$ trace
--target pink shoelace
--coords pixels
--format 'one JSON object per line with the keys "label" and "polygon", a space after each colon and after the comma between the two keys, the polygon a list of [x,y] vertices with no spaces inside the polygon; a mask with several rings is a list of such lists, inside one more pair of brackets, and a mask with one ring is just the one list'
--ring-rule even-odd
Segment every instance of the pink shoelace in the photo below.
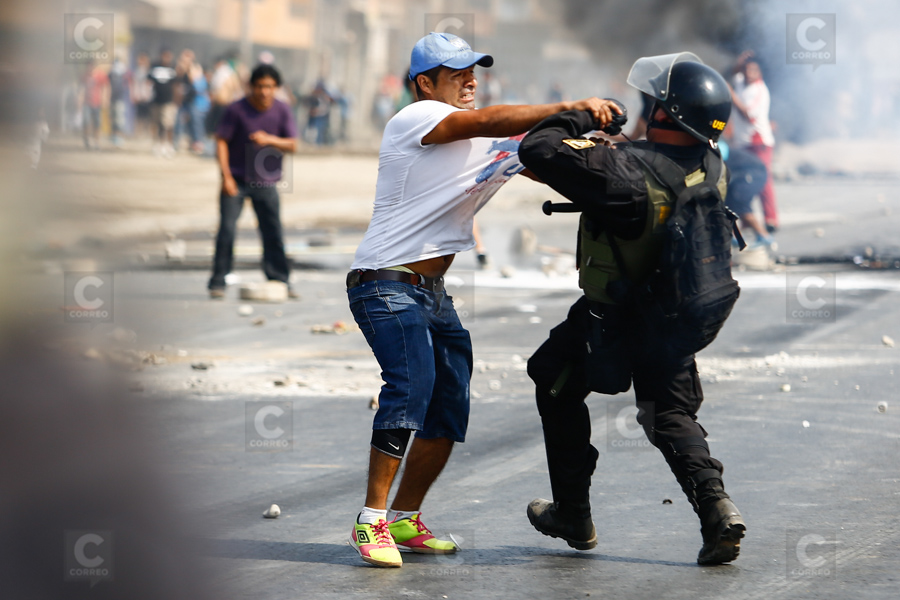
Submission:
{"label": "pink shoelace", "polygon": [[411,523],[415,524],[419,533],[426,533],[430,534],[430,531],[424,524],[420,519],[422,513],[420,513],[410,518]]}
{"label": "pink shoelace", "polygon": [[380,545],[385,544],[391,544],[392,540],[388,528],[388,523],[383,519],[372,525],[372,529],[375,535],[376,543]]}

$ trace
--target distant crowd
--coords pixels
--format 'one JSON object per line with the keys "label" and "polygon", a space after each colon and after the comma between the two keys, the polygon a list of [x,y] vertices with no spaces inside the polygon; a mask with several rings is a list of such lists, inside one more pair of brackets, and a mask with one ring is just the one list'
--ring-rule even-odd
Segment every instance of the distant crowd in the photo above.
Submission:
{"label": "distant crowd", "polygon": [[[108,143],[101,140],[101,132],[108,132],[109,145],[120,148],[127,137],[152,138],[154,154],[168,158],[181,151],[210,155],[213,150],[212,136],[226,107],[247,94],[250,71],[235,55],[218,57],[210,67],[204,67],[191,49],[184,49],[177,55],[165,47],[154,61],[146,51],[138,52],[129,66],[119,53],[112,64],[89,64],[80,66],[79,73],[66,84],[62,93],[62,131],[70,133],[80,133],[86,150],[96,149]],[[352,102],[346,94],[321,79],[306,94],[289,85],[280,86],[275,97],[291,106],[298,123],[302,123],[301,138],[309,144],[328,145],[347,140],[348,124]],[[258,58],[258,64],[273,64],[274,56],[269,52],[262,52]]]}
{"label": "distant crowd", "polygon": [[[180,151],[210,156],[214,148],[212,137],[225,107],[247,94],[250,68],[239,60],[236,54],[221,56],[208,66],[202,64],[192,49],[184,49],[176,55],[171,49],[163,48],[155,59],[146,51],[137,51],[129,65],[121,52],[117,54],[112,64],[78,64],[75,74],[62,88],[61,132],[81,136],[85,148],[122,147],[127,138],[153,139],[153,154],[170,158]],[[321,77],[310,89],[288,82],[279,88],[276,97],[291,106],[300,128],[300,140],[311,145],[325,146],[349,141],[351,114],[355,107],[351,95]],[[414,99],[414,91],[406,73],[384,75],[379,82],[368,115],[374,131],[381,131],[390,118]],[[484,70],[479,76],[479,107],[505,103],[518,104],[522,100],[507,91],[506,81]],[[561,86],[555,82],[548,90],[546,102],[556,102],[564,97]],[[273,54],[265,50],[257,58],[257,64],[275,64]]]}

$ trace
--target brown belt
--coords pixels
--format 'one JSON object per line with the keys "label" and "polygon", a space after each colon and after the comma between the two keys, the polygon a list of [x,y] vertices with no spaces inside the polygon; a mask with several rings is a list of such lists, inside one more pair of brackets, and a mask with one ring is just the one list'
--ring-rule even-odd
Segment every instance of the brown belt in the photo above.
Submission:
{"label": "brown belt", "polygon": [[347,288],[350,289],[358,286],[363,282],[367,282],[381,280],[402,282],[426,289],[435,293],[440,293],[444,291],[444,282],[443,277],[433,278],[423,276],[419,274],[414,274],[393,270],[380,269],[378,270],[356,270],[350,271],[347,277]]}

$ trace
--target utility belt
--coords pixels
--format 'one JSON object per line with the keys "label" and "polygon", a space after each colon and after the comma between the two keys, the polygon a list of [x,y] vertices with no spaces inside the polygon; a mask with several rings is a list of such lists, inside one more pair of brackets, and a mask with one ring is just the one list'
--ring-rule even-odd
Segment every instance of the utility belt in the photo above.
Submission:
{"label": "utility belt", "polygon": [[387,269],[379,269],[377,270],[352,270],[347,274],[346,284],[348,290],[357,287],[365,282],[378,281],[393,281],[405,283],[436,293],[440,293],[444,292],[444,277],[430,278],[419,274]]}

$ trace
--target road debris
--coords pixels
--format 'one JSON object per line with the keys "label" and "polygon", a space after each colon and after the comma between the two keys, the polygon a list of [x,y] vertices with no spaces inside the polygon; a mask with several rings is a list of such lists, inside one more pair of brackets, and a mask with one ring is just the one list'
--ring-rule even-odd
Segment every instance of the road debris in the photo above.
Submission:
{"label": "road debris", "polygon": [[241,300],[264,302],[285,302],[288,298],[288,285],[280,281],[267,281],[263,283],[250,283],[241,285],[239,296]]}
{"label": "road debris", "polygon": [[277,504],[273,504],[262,514],[266,518],[273,519],[278,517],[282,513],[280,508]]}
{"label": "road debris", "polygon": [[888,407],[888,403],[885,401],[880,401],[877,405],[877,411],[880,413],[884,413],[887,411]]}
{"label": "road debris", "polygon": [[238,312],[239,316],[249,316],[254,313],[254,309],[251,305],[243,304],[238,307]]}
{"label": "road debris", "polygon": [[885,335],[883,335],[881,339],[883,345],[889,348],[894,348],[895,344],[894,340],[889,336]]}
{"label": "road debris", "polygon": [[331,325],[320,324],[311,326],[310,332],[316,334],[332,334],[343,335],[352,329],[343,321],[339,320]]}
{"label": "road debris", "polygon": [[184,262],[187,254],[187,245],[185,240],[174,239],[165,243],[165,248],[164,248],[166,260],[170,262]]}
{"label": "road debris", "polygon": [[144,358],[144,362],[148,363],[155,366],[159,366],[164,365],[168,363],[167,357],[150,353]]}

